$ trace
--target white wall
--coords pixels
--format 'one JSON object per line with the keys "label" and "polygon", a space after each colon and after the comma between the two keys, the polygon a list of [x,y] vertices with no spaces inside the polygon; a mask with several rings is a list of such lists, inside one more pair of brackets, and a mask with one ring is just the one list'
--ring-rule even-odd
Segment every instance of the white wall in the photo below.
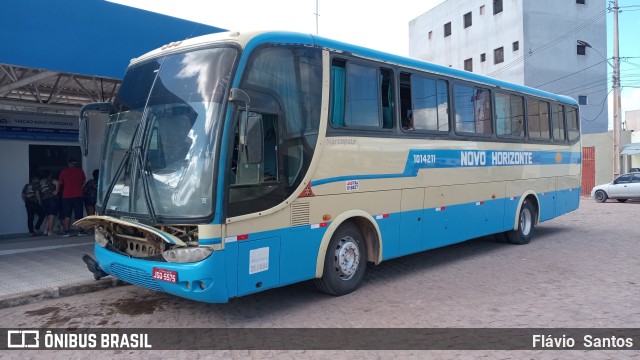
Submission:
{"label": "white wall", "polygon": [[[573,1],[539,0],[526,0],[524,4],[524,22],[526,51],[533,50],[534,54],[525,60],[525,84],[548,91],[569,96],[577,100],[581,94],[588,97],[587,105],[580,105],[581,126],[583,134],[608,132],[607,94],[609,90],[607,86],[607,63],[605,59],[607,53],[606,16],[601,16],[594,22],[551,46],[551,42],[568,33],[588,21],[605,8],[605,1],[587,1],[583,4],[577,4]],[[577,54],[577,40],[586,41],[593,48],[587,48],[584,56]],[[546,46],[545,50],[534,51]]]}
{"label": "white wall", "polygon": [[[523,55],[522,50],[523,35],[522,16],[522,0],[504,0],[504,12],[493,15],[493,2],[486,0],[473,0],[453,1],[449,0],[413,20],[409,24],[409,53],[412,57],[459,69],[464,69],[464,60],[473,58],[473,72],[487,75]],[[519,64],[495,77],[507,81],[523,84],[523,63]],[[504,47],[504,62],[494,65],[494,49]],[[472,12],[472,25],[464,29],[463,15]],[[444,25],[447,21],[452,23],[452,34],[444,38]],[[513,52],[511,44],[517,40],[520,44],[520,50]],[[481,62],[480,57],[482,53],[486,53],[486,62]],[[484,14],[480,16],[480,8],[484,4]],[[432,30],[432,39],[428,39],[428,32]]]}
{"label": "white wall", "polygon": [[0,235],[20,233],[28,233],[26,210],[23,202],[21,198],[21,192],[24,185],[29,182],[29,164],[28,149],[29,143],[22,141],[8,141],[4,140],[0,142],[0,170],[1,176],[0,199],[1,203],[0,208]]}
{"label": "white wall", "polygon": [[[503,12],[494,15],[492,0],[448,0],[433,9],[417,17],[409,23],[409,55],[413,57],[464,70],[464,59],[473,58],[473,71],[499,79],[570,96],[578,100],[578,95],[587,95],[589,105],[581,106],[582,134],[606,132],[608,127],[608,113],[606,109],[607,84],[606,42],[606,17],[604,13],[606,2],[602,0],[590,0],[584,5],[569,1],[545,0],[503,0]],[[583,24],[600,11],[604,12],[596,21],[557,42],[553,41]],[[586,48],[586,55],[577,55],[577,40],[587,41],[593,48]],[[494,49],[504,47],[504,62],[494,65]],[[470,11],[473,15],[473,25],[465,29],[463,25],[463,15]],[[445,39],[443,26],[451,20],[453,33]],[[512,51],[512,43],[519,40],[519,51]],[[486,53],[486,62],[480,63],[480,53]],[[485,8],[484,16],[478,13],[483,4]],[[428,39],[428,32],[432,30],[432,40]],[[494,73],[506,68],[504,72]]]}

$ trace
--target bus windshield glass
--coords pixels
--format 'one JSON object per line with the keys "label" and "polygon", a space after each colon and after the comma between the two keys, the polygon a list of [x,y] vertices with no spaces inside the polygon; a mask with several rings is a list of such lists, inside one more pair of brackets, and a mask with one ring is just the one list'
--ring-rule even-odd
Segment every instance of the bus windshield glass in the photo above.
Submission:
{"label": "bus windshield glass", "polygon": [[160,57],[128,68],[108,121],[102,153],[99,184],[98,209],[105,214],[119,214],[156,222],[163,218],[203,218],[211,215],[214,210],[214,182],[217,163],[216,151],[232,69],[238,54],[235,49],[222,47],[199,50]]}

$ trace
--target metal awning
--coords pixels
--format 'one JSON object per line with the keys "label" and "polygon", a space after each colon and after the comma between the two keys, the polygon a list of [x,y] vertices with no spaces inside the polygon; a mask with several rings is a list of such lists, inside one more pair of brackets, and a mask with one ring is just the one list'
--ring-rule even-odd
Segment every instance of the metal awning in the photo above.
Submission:
{"label": "metal awning", "polygon": [[0,14],[0,32],[3,36],[0,54],[0,110],[66,114],[74,115],[83,104],[98,101],[111,101],[117,92],[122,77],[131,59],[170,42],[196,36],[223,31],[223,29],[130,7],[102,0],[29,0],[25,1],[13,1]]}
{"label": "metal awning", "polygon": [[622,155],[636,155],[640,154],[640,143],[630,143],[632,144],[627,144],[622,146],[621,156]]}

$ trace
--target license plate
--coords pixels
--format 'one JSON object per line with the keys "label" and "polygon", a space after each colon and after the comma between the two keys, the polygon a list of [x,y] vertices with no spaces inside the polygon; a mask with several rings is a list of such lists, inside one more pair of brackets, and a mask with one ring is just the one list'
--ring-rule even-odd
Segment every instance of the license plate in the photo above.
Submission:
{"label": "license plate", "polygon": [[165,281],[167,282],[176,283],[177,281],[177,271],[170,270],[159,268],[153,268],[152,275],[155,280]]}

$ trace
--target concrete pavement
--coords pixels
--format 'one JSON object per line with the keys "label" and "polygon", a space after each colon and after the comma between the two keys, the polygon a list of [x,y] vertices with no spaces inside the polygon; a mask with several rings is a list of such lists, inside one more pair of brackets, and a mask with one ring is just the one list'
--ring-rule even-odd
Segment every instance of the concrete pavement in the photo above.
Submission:
{"label": "concrete pavement", "polygon": [[83,293],[123,284],[122,282],[110,277],[96,281],[88,270],[81,258],[83,254],[89,254],[93,256],[93,235],[73,236],[66,238],[59,236],[33,236],[26,235],[7,238],[0,238],[0,300],[0,308],[20,305],[44,299]]}

